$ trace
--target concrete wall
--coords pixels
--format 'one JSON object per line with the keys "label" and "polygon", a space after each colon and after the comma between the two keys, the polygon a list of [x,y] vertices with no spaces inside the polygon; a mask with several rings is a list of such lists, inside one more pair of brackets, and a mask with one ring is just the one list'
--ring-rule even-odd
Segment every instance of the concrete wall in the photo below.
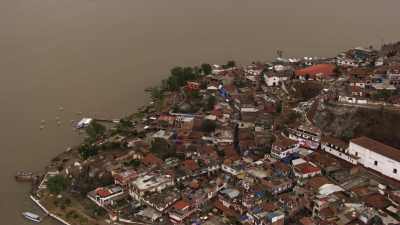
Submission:
{"label": "concrete wall", "polygon": [[[398,180],[400,180],[400,162],[394,160],[365,148],[354,143],[350,142],[349,151],[350,153],[359,157],[359,163],[363,165],[364,167],[372,169],[384,175],[392,178]],[[398,173],[394,173],[394,169],[396,169]],[[375,165],[375,162],[377,162],[377,165]]]}
{"label": "concrete wall", "polygon": [[356,159],[352,157],[347,154],[341,152],[324,144],[322,144],[321,147],[322,150],[337,157],[346,161],[353,164],[353,165],[357,165],[357,161]]}

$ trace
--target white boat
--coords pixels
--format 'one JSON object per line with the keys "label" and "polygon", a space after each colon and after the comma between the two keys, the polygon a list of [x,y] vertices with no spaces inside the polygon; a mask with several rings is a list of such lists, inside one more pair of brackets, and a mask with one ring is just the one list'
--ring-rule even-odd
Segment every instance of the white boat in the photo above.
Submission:
{"label": "white boat", "polygon": [[25,218],[37,223],[39,223],[43,220],[42,219],[39,215],[29,212],[23,212],[22,214]]}
{"label": "white boat", "polygon": [[77,123],[76,128],[81,129],[86,127],[90,125],[89,124],[94,120],[91,118],[84,118],[82,119]]}

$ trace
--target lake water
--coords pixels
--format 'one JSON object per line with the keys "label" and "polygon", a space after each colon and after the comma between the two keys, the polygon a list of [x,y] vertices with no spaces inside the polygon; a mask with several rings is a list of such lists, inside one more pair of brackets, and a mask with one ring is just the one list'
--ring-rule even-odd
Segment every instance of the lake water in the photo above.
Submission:
{"label": "lake water", "polygon": [[[27,197],[29,185],[16,184],[13,179],[14,172],[23,169],[37,171],[41,169],[58,153],[79,142],[79,136],[71,129],[70,120],[78,120],[77,112],[96,117],[117,118],[130,113],[148,101],[143,91],[147,87],[156,84],[165,77],[169,69],[176,65],[195,65],[203,62],[220,63],[233,59],[241,63],[246,63],[256,60],[266,61],[275,57],[276,49],[284,50],[284,56],[331,56],[344,49],[361,45],[367,46],[371,45],[378,46],[383,42],[400,41],[400,32],[398,28],[400,1],[394,0],[377,1],[373,0],[334,1],[252,0],[245,1],[229,0],[200,1],[178,0],[159,1],[145,0],[1,0],[0,5],[0,90],[1,152],[0,163],[1,195],[0,206],[1,224],[19,225],[28,223],[19,215],[24,210],[37,210]],[[41,120],[45,120],[46,129],[40,130]],[[57,125],[57,116],[61,122],[61,126]],[[51,220],[42,224],[55,224]],[[60,105],[65,110],[59,111]]]}

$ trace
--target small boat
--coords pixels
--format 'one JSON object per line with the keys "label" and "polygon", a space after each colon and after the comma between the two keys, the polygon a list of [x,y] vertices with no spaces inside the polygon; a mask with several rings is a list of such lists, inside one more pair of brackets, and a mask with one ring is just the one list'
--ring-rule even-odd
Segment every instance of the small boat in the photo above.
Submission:
{"label": "small boat", "polygon": [[36,223],[40,223],[42,220],[42,219],[39,215],[29,212],[23,212],[22,215],[27,219],[32,221]]}
{"label": "small boat", "polygon": [[80,129],[85,128],[90,125],[90,123],[94,120],[91,118],[83,118],[77,123],[76,128]]}
{"label": "small boat", "polygon": [[34,179],[35,175],[31,172],[23,171],[19,171],[21,172],[18,172],[15,176],[16,181],[32,181]]}

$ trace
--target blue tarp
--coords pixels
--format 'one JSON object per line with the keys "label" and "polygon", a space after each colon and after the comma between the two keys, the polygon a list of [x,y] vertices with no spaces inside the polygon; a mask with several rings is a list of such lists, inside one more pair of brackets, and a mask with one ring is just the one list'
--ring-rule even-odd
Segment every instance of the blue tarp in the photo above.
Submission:
{"label": "blue tarp", "polygon": [[291,164],[292,160],[298,159],[299,157],[298,153],[294,153],[290,155],[285,158],[282,159],[282,163],[283,162],[286,164]]}

